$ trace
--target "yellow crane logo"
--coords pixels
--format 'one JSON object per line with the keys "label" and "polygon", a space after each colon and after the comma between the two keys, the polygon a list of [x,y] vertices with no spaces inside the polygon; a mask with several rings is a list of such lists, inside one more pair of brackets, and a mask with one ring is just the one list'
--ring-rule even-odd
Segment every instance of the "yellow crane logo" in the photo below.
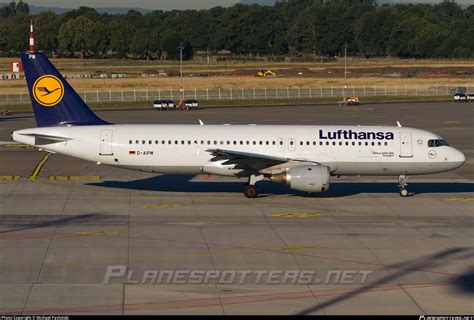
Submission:
{"label": "yellow crane logo", "polygon": [[58,104],[62,99],[64,95],[64,86],[62,82],[55,76],[51,75],[44,75],[37,79],[34,84],[32,89],[34,98],[37,102],[43,106],[48,107],[52,107]]}

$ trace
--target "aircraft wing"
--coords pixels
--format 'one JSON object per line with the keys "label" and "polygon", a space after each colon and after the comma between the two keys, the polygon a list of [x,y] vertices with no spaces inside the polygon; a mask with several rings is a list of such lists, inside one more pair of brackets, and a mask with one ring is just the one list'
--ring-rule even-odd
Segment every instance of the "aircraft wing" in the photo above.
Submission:
{"label": "aircraft wing", "polygon": [[213,157],[211,160],[213,162],[226,160],[221,164],[226,165],[235,165],[234,169],[241,170],[237,175],[239,177],[246,177],[255,174],[259,174],[261,170],[290,162],[313,162],[303,159],[295,159],[283,157],[272,156],[261,154],[243,152],[230,150],[216,149],[210,149],[206,152],[210,152]]}

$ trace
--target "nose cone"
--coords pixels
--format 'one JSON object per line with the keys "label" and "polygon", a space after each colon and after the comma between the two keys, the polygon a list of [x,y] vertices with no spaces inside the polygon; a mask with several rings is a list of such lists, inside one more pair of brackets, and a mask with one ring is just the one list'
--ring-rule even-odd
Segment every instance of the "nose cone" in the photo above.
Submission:
{"label": "nose cone", "polygon": [[460,167],[464,164],[466,160],[465,156],[462,152],[458,150],[453,148],[452,153],[452,154],[449,160],[453,165],[453,169],[459,168]]}

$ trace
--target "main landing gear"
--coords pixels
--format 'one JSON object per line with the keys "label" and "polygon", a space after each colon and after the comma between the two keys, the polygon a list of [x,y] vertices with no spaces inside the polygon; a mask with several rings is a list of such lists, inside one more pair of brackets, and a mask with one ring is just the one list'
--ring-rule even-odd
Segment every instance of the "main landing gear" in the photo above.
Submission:
{"label": "main landing gear", "polygon": [[402,197],[406,197],[409,195],[409,191],[406,189],[408,185],[408,177],[404,175],[400,175],[399,178],[399,184],[400,190],[399,192]]}
{"label": "main landing gear", "polygon": [[243,194],[248,198],[257,198],[258,196],[258,189],[256,185],[257,182],[263,180],[264,178],[264,176],[263,175],[257,176],[253,175],[249,177],[249,182],[244,185]]}

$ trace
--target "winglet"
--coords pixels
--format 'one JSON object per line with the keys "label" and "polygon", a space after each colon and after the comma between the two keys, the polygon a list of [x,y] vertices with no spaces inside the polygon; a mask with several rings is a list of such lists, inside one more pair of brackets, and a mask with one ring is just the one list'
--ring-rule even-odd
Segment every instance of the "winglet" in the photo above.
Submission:
{"label": "winglet", "polygon": [[398,127],[402,127],[401,123],[398,121],[397,120],[397,125]]}
{"label": "winglet", "polygon": [[199,123],[201,126],[205,126],[204,125],[203,121],[199,119]]}

